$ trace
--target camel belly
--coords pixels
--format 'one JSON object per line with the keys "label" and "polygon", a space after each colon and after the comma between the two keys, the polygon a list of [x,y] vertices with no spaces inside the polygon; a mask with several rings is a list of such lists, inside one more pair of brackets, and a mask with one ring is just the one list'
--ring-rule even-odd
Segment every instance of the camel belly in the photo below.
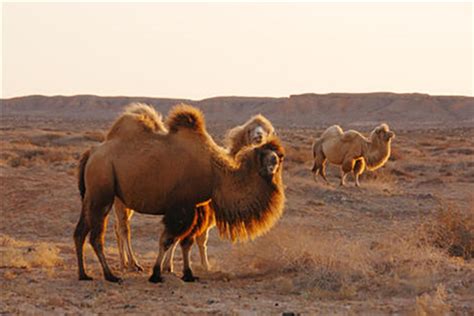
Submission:
{"label": "camel belly", "polygon": [[333,164],[340,165],[342,164],[345,156],[345,150],[344,146],[341,146],[340,142],[334,141],[327,141],[322,145],[323,147],[323,152],[326,158],[329,162]]}
{"label": "camel belly", "polygon": [[191,168],[174,165],[172,159],[168,159],[161,163],[159,168],[143,170],[130,168],[115,168],[117,181],[117,194],[122,200],[127,207],[131,208],[140,213],[153,214],[163,214],[171,208],[181,205],[195,205],[205,201],[211,197],[212,189],[212,184],[207,175],[211,172],[206,168]]}

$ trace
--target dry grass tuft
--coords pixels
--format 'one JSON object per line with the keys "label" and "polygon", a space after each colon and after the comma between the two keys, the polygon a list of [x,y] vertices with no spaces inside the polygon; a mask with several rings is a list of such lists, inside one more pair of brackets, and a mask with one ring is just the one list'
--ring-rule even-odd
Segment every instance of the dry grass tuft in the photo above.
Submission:
{"label": "dry grass tuft", "polygon": [[430,294],[426,293],[416,298],[415,315],[419,316],[440,315],[449,315],[451,307],[446,301],[447,299],[447,293],[445,287],[441,284],[437,286],[435,293]]}
{"label": "dry grass tuft", "polygon": [[271,275],[276,282],[270,287],[284,294],[298,294],[314,298],[341,299],[362,299],[376,294],[384,297],[392,297],[396,295],[405,295],[414,296],[434,290],[439,282],[439,276],[453,267],[448,257],[431,245],[420,245],[417,232],[402,236],[388,232],[371,240],[358,240],[342,235],[317,234],[308,230],[303,226],[279,226],[265,236],[251,243],[234,246],[230,255],[221,262],[221,270],[230,271],[239,278],[265,276]]}
{"label": "dry grass tuft", "polygon": [[83,135],[86,140],[97,142],[102,142],[105,140],[105,136],[104,132],[100,131],[87,131],[89,132],[85,132],[84,135]]}
{"label": "dry grass tuft", "polygon": [[472,209],[465,214],[451,207],[448,207],[441,210],[439,214],[434,219],[423,225],[422,230],[422,241],[444,250],[451,256],[458,257],[462,257],[465,259],[469,259],[474,258],[474,210]]}
{"label": "dry grass tuft", "polygon": [[6,235],[0,235],[0,268],[23,268],[28,269],[34,267],[49,268],[60,265],[64,262],[59,255],[59,250],[56,246],[46,243],[34,243],[19,241],[12,238]]}
{"label": "dry grass tuft", "polygon": [[[339,299],[344,299],[356,295],[356,288],[352,281],[368,277],[370,267],[362,245],[348,242],[344,239],[340,238],[330,240],[319,236],[317,237],[309,233],[294,234],[295,230],[300,232],[305,228],[299,227],[286,228],[281,226],[253,243],[245,244],[234,247],[230,257],[226,261],[223,268],[242,276],[275,275],[280,275],[276,283],[276,291],[288,293],[296,293],[313,297],[321,297]],[[302,275],[297,272],[303,270],[308,273]]]}
{"label": "dry grass tuft", "polygon": [[79,154],[74,148],[66,147],[40,147],[29,144],[30,145],[15,146],[11,147],[9,151],[4,153],[2,157],[8,165],[15,168],[20,167],[30,167],[38,165],[61,163],[69,163],[71,164],[76,162]]}

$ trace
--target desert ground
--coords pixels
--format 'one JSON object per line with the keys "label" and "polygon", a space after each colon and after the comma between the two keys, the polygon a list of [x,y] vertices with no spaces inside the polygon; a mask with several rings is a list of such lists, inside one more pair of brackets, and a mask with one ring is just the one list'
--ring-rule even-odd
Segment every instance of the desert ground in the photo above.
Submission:
{"label": "desert ground", "polygon": [[[166,274],[162,284],[150,284],[148,279],[158,251],[158,239],[162,230],[161,217],[137,214],[132,218],[132,244],[145,272],[120,271],[119,258],[113,229],[114,215],[110,213],[106,241],[106,255],[115,272],[125,279],[121,285],[104,281],[98,261],[90,246],[86,246],[87,270],[95,280],[79,282],[72,234],[80,213],[80,199],[76,181],[76,166],[81,153],[101,141],[113,118],[45,115],[34,116],[2,112],[0,136],[0,195],[1,205],[0,238],[0,314],[243,314],[247,315],[292,314],[331,314],[474,315],[474,148],[474,124],[464,124],[395,124],[391,158],[382,169],[362,175],[360,188],[356,188],[351,176],[346,187],[338,187],[339,169],[334,166],[327,168],[331,186],[313,180],[310,170],[312,164],[311,143],[324,127],[338,122],[327,119],[316,125],[280,121],[275,125],[287,151],[284,166],[284,178],[287,200],[284,215],[269,233],[251,242],[241,244],[219,239],[217,231],[212,229],[208,243],[211,271],[206,272],[200,267],[197,247],[192,250],[193,267],[199,282],[187,283],[180,280],[182,263],[180,248],[175,253],[175,274]],[[233,122],[214,119],[208,123],[208,129],[218,142]],[[366,136],[375,124],[352,122]]]}

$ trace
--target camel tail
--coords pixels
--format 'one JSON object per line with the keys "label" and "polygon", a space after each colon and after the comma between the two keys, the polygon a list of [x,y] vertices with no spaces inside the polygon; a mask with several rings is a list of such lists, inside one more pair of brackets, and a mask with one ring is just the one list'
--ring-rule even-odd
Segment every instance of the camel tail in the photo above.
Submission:
{"label": "camel tail", "polygon": [[316,138],[312,146],[312,151],[313,159],[315,159],[317,157],[318,153],[322,152],[322,145],[323,139],[321,136],[320,138]]}
{"label": "camel tail", "polygon": [[203,113],[198,109],[194,107],[185,104],[181,104],[173,107],[168,115],[167,122],[170,132],[176,132],[181,129],[184,128],[200,132],[205,132],[205,122]]}
{"label": "camel tail", "polygon": [[85,171],[85,167],[89,158],[91,153],[91,149],[90,149],[83,153],[80,159],[78,169],[78,186],[81,197],[81,199],[84,199],[85,194],[86,190],[84,178]]}

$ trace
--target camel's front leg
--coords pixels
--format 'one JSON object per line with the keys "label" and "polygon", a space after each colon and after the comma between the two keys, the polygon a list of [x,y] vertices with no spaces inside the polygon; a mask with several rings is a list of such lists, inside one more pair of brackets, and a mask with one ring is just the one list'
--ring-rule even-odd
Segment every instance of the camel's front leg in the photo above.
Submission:
{"label": "camel's front leg", "polygon": [[351,158],[349,159],[345,159],[341,167],[341,179],[340,186],[344,186],[345,184],[345,179],[348,173],[350,173],[353,169],[354,164],[354,160]]}
{"label": "camel's front leg", "polygon": [[190,258],[191,248],[194,242],[194,238],[192,237],[185,237],[180,243],[182,248],[183,258],[183,275],[182,280],[186,282],[193,282],[198,280],[198,278],[193,275],[190,265]]}
{"label": "camel's front leg", "polygon": [[196,241],[199,249],[201,260],[201,264],[206,271],[209,271],[209,263],[207,253],[207,246],[208,236],[210,228],[209,227],[200,235],[196,236]]}
{"label": "camel's front leg", "polygon": [[359,159],[355,161],[353,172],[355,180],[355,183],[356,187],[360,187],[359,176],[364,172],[366,165],[365,166],[365,162],[363,159]]}
{"label": "camel's front leg", "polygon": [[150,282],[155,283],[162,282],[163,280],[161,276],[162,269],[165,257],[167,252],[176,241],[176,237],[172,235],[165,229],[160,238],[160,246],[159,253],[154,266],[152,275],[149,279]]}

